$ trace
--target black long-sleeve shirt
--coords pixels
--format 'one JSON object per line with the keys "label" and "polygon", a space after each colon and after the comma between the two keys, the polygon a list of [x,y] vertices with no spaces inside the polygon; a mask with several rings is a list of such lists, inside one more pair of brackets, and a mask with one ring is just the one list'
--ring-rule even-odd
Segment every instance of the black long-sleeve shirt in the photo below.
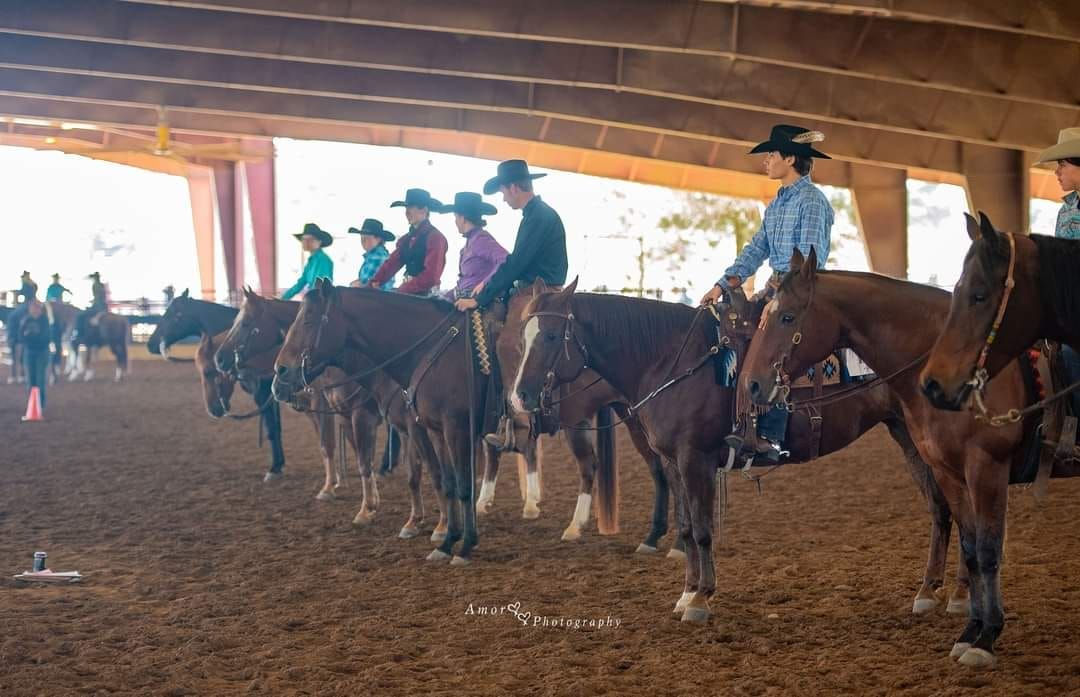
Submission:
{"label": "black long-sleeve shirt", "polygon": [[557,212],[535,195],[523,209],[523,217],[519,227],[513,250],[487,282],[476,299],[479,307],[485,307],[501,296],[517,282],[530,284],[540,277],[550,286],[560,286],[565,284],[568,266],[564,226]]}
{"label": "black long-sleeve shirt", "polygon": [[48,351],[51,337],[49,318],[44,311],[37,318],[27,315],[22,319],[20,329],[20,340],[28,351]]}

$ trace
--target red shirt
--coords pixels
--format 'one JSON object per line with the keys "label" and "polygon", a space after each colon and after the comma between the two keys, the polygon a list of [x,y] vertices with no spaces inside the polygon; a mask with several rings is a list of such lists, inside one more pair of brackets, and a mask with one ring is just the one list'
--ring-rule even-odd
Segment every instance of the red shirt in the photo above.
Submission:
{"label": "red shirt", "polygon": [[424,258],[424,268],[419,274],[405,281],[397,290],[402,293],[418,295],[426,295],[439,286],[444,268],[448,246],[445,236],[426,219],[400,239],[396,247],[369,282],[369,286],[378,287],[390,280],[404,265],[402,255],[403,249],[410,249],[419,241],[416,234],[427,227],[426,242],[427,246]]}

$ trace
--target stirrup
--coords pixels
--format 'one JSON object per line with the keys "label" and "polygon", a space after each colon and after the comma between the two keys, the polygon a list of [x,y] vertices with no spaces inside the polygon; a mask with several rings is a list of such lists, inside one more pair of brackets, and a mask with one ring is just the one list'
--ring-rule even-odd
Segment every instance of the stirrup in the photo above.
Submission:
{"label": "stirrup", "polygon": [[514,445],[514,432],[512,420],[504,416],[501,417],[499,427],[496,433],[486,434],[484,438],[485,443],[501,452],[513,449]]}

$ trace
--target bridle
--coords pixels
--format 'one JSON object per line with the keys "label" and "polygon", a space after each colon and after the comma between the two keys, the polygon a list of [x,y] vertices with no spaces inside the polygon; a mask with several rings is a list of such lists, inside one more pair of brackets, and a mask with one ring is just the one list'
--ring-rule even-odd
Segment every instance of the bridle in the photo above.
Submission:
{"label": "bridle", "polygon": [[[262,329],[257,323],[253,323],[250,329],[244,334],[238,334],[234,342],[233,356],[234,360],[234,370],[238,372],[242,363],[263,354],[275,349],[280,344],[284,342],[285,338],[285,332],[279,328],[277,342],[270,343],[267,347],[258,350],[249,356],[246,355],[248,349],[248,345],[253,339],[262,333]],[[243,324],[239,324],[239,328],[243,328]]]}
{"label": "bridle", "polygon": [[[774,372],[774,387],[771,397],[770,402],[778,404],[790,412],[795,411],[795,404],[788,400],[791,390],[791,378],[784,366],[789,361],[794,350],[801,342],[803,337],[801,329],[805,314],[800,314],[796,327],[790,342],[780,354],[775,362],[771,366]],[[810,288],[808,300],[805,307],[809,309],[812,305],[817,284],[812,282]],[[767,314],[763,322],[767,323],[769,319]],[[769,313],[768,305],[763,312]],[[770,303],[775,302],[775,297]]]}
{"label": "bridle", "polygon": [[[560,319],[564,322],[562,350],[555,352],[546,372],[543,386],[538,401],[540,408],[544,409],[546,405],[552,405],[552,395],[557,377],[557,368],[560,361],[565,357],[565,361],[570,361],[570,348],[572,340],[582,357],[582,366],[576,375],[579,375],[589,367],[589,354],[587,348],[575,331],[575,318],[572,312],[564,314],[552,311],[537,311],[528,315],[526,323],[534,318],[549,317]],[[522,360],[526,360],[523,355]]]}
{"label": "bridle", "polygon": [[1009,262],[1002,297],[990,330],[986,338],[973,370],[972,377],[964,384],[971,387],[978,407],[985,415],[986,409],[983,403],[983,397],[989,377],[986,365],[990,351],[1002,323],[1015,283],[1014,275],[1016,255],[1015,239],[1012,233],[1006,233],[1009,244]]}

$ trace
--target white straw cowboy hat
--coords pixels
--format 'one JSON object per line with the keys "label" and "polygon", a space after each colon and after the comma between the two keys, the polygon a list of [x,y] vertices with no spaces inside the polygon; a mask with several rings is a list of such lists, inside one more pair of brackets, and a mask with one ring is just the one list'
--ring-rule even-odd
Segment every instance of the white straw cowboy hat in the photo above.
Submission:
{"label": "white straw cowboy hat", "polygon": [[1051,162],[1069,158],[1080,158],[1080,127],[1073,127],[1060,130],[1057,144],[1041,152],[1036,160],[1036,164]]}

